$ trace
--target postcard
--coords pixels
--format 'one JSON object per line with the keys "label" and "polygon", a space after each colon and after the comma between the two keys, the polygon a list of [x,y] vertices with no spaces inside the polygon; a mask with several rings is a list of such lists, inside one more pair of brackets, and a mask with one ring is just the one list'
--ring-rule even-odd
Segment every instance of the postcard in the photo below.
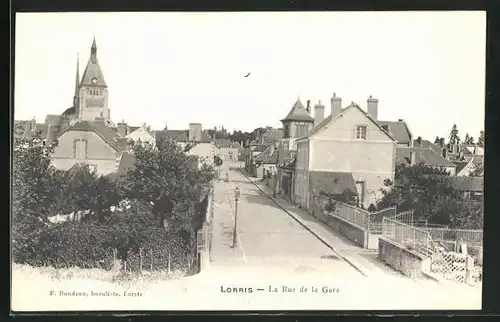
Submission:
{"label": "postcard", "polygon": [[15,30],[15,121],[13,127],[11,269],[12,311],[220,311],[369,310],[480,309],[482,290],[485,66],[486,18],[485,12],[442,12],[379,12],[31,13],[17,14]]}

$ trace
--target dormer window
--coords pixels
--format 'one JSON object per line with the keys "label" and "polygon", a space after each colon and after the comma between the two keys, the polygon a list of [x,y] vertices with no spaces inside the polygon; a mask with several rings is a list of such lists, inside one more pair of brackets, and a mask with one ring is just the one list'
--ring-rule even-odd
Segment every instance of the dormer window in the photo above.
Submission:
{"label": "dormer window", "polygon": [[367,127],[364,125],[359,125],[361,126],[357,126],[356,131],[356,139],[361,140],[366,140],[367,136]]}

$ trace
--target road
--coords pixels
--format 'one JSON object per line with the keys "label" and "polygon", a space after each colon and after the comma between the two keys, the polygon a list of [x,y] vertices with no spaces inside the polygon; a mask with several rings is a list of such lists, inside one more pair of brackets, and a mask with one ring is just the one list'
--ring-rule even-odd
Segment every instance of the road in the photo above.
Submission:
{"label": "road", "polygon": [[[227,171],[229,178],[229,182],[219,181],[215,186],[215,205],[214,209],[211,258],[212,267],[223,269],[229,266],[236,266],[257,269],[272,269],[290,273],[325,272],[358,278],[363,276],[346,262],[339,258],[320,240],[312,234],[265,195],[261,194],[257,187],[240,173],[236,171],[227,169],[220,172],[223,179]],[[238,203],[237,226],[237,241],[235,249],[231,247],[233,234],[235,209],[234,190],[237,186],[240,191],[240,197]]]}

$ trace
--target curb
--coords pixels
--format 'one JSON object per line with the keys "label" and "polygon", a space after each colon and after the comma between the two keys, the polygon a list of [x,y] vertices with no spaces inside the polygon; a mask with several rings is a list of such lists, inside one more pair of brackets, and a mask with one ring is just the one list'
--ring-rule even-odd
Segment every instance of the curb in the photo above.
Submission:
{"label": "curb", "polygon": [[368,274],[365,273],[363,269],[362,269],[350,259],[344,256],[338,251],[334,248],[324,239],[317,233],[305,224],[298,218],[293,214],[281,205],[278,201],[265,191],[257,184],[253,181],[242,171],[240,172],[248,181],[254,185],[263,193],[291,217],[296,221],[303,227],[312,234],[326,246],[330,249],[340,258],[346,262],[351,266],[357,271],[365,277],[368,277]]}

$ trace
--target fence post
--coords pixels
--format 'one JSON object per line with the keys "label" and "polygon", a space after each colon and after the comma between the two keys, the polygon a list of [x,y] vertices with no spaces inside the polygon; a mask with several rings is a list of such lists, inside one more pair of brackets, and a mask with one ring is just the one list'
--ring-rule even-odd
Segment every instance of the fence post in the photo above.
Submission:
{"label": "fence post", "polygon": [[168,263],[167,261],[168,272],[170,275],[171,269],[171,262],[170,251],[168,254]]}
{"label": "fence post", "polygon": [[139,248],[140,265],[140,270],[139,268],[140,273],[142,273],[143,263],[143,259],[142,248]]}
{"label": "fence post", "polygon": [[153,252],[151,247],[150,249],[150,270],[152,273],[153,269]]}

